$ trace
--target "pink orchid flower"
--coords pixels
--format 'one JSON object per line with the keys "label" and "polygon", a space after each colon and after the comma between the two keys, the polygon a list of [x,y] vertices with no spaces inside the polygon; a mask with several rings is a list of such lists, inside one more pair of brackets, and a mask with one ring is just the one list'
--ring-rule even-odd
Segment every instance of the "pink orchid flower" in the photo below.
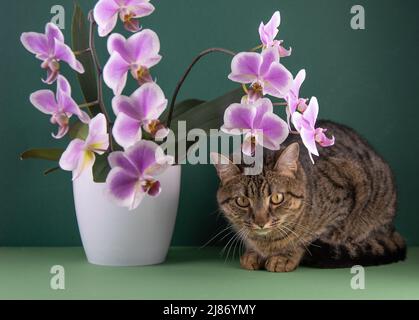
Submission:
{"label": "pink orchid flower", "polygon": [[84,67],[76,58],[71,48],[64,43],[64,37],[60,29],[54,23],[47,23],[45,30],[45,34],[30,32],[21,34],[21,41],[24,47],[30,52],[36,55],[36,58],[43,61],[41,65],[42,68],[47,70],[47,78],[43,81],[48,84],[55,82],[59,74],[60,68],[60,61],[63,61],[69,64],[71,68],[80,73],[84,73]]}
{"label": "pink orchid flower", "polygon": [[279,32],[279,28],[281,21],[280,11],[276,11],[269,22],[265,25],[262,21],[259,28],[260,38],[264,47],[267,48],[274,47],[278,50],[280,57],[287,57],[291,55],[293,49],[285,49],[282,45],[284,40],[275,40]]}
{"label": "pink orchid flower", "polygon": [[293,78],[291,74],[279,61],[279,52],[273,48],[268,48],[261,53],[251,52],[245,52],[237,54],[233,59],[231,67],[232,71],[230,75],[228,76],[230,80],[244,84],[251,84],[252,93],[257,95],[260,97],[267,94],[279,98],[284,98],[288,93],[292,84]]}
{"label": "pink orchid flower", "polygon": [[288,105],[286,110],[287,112],[287,120],[290,125],[290,119],[293,114],[297,111],[304,113],[307,108],[307,99],[300,98],[300,90],[302,85],[305,80],[306,76],[306,71],[301,69],[294,80],[289,93],[285,98]]}
{"label": "pink orchid flower", "polygon": [[87,113],[83,112],[71,96],[71,87],[68,81],[63,76],[59,75],[57,82],[57,89],[56,96],[51,90],[40,90],[31,94],[30,99],[31,103],[40,111],[45,114],[51,115],[51,124],[58,124],[59,129],[57,134],[52,134],[53,138],[59,139],[66,135],[69,130],[69,121],[72,115],[76,115],[83,123],[88,123],[90,119]]}
{"label": "pink orchid flower", "polygon": [[227,134],[240,135],[244,135],[243,153],[250,156],[253,154],[256,145],[261,145],[266,148],[272,150],[279,150],[281,144],[285,141],[289,134],[288,126],[280,117],[273,113],[273,106],[271,101],[265,97],[249,104],[233,104],[227,108],[224,117],[224,124],[221,130]]}
{"label": "pink orchid flower", "polygon": [[334,145],[335,141],[335,137],[329,138],[325,135],[326,129],[320,128],[315,127],[318,115],[319,109],[318,101],[316,97],[312,97],[309,104],[303,115],[302,113],[295,112],[292,117],[292,120],[295,127],[300,134],[303,142],[307,149],[308,149],[311,161],[314,163],[313,155],[319,156],[319,154],[316,143],[323,147],[329,147]]}
{"label": "pink orchid flower", "polygon": [[146,195],[155,197],[159,195],[161,191],[161,186],[156,177],[165,171],[173,162],[173,157],[165,155],[160,147],[154,142],[142,140],[136,143],[124,152],[114,152],[109,157],[109,163],[112,169],[107,178],[107,183],[108,193],[115,203],[123,207],[128,207],[131,211],[137,208]]}
{"label": "pink orchid flower", "polygon": [[165,97],[163,92],[157,84],[153,83],[147,83],[136,90],[130,97],[124,96],[115,97],[112,102],[113,109],[117,117],[113,130],[113,135],[117,143],[126,149],[142,139],[142,128],[154,137],[164,138],[168,133],[168,129],[165,129],[158,119],[166,109],[168,101]]}
{"label": "pink orchid flower", "polygon": [[160,42],[156,33],[149,29],[145,29],[126,40],[121,34],[112,34],[108,40],[108,50],[111,56],[104,68],[104,81],[113,91],[115,96],[119,96],[125,87],[127,80],[128,71],[131,71],[132,76],[141,84],[153,81],[148,69],[159,63],[162,57],[159,55],[160,47]]}
{"label": "pink orchid flower", "polygon": [[91,170],[95,162],[96,158],[95,154],[101,155],[105,153],[109,147],[109,136],[107,132],[107,122],[105,117],[103,114],[99,114],[89,122],[89,132],[86,140],[76,139],[71,142],[62,156],[59,163],[61,168],[66,171],[73,171],[73,181],[80,177],[85,170]]}
{"label": "pink orchid flower", "polygon": [[139,21],[138,19],[152,14],[155,9],[153,5],[149,3],[151,0],[100,0],[96,5],[94,9],[94,18],[99,28],[99,35],[103,37],[107,36],[115,27],[119,17],[128,31],[135,32],[140,31]]}

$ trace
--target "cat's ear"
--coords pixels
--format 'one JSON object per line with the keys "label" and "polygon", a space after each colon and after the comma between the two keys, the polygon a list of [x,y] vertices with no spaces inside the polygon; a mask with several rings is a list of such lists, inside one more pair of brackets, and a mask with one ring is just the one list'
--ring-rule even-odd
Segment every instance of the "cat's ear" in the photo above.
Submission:
{"label": "cat's ear", "polygon": [[225,156],[221,154],[215,153],[211,153],[211,158],[214,165],[217,171],[217,173],[219,177],[222,182],[225,182],[233,178],[241,173],[240,169],[228,158]]}
{"label": "cat's ear", "polygon": [[295,178],[298,168],[298,163],[300,148],[298,143],[293,143],[286,148],[281,154],[279,158],[276,163],[275,168],[280,174],[288,177]]}

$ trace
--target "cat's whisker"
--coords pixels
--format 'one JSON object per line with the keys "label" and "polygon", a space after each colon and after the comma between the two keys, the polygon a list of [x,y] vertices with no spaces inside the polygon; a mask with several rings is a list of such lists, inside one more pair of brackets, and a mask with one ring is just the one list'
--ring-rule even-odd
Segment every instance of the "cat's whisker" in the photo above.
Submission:
{"label": "cat's whisker", "polygon": [[293,230],[287,227],[288,226],[282,226],[286,229],[295,235],[297,241],[299,241],[304,247],[308,253],[312,256],[312,253],[311,252],[306,245],[304,240],[302,239],[301,238],[300,234],[298,234]]}
{"label": "cat's whisker", "polygon": [[214,240],[223,233],[227,231],[233,227],[230,225],[228,226],[219,232],[209,240],[202,246],[199,248],[201,249],[205,248],[207,246]]}
{"label": "cat's whisker", "polygon": [[[231,243],[233,242],[231,241],[234,241],[237,236],[237,234],[236,232],[223,248],[221,252],[221,255],[223,255],[228,248],[229,248]],[[230,249],[229,249],[227,253],[227,257],[225,261],[226,262],[228,258],[228,256]]]}

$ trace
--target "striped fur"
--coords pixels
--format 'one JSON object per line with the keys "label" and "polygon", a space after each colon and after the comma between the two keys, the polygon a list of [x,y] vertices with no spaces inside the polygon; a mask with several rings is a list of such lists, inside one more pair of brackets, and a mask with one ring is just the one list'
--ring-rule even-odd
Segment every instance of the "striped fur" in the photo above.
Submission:
{"label": "striped fur", "polygon": [[[329,128],[329,133],[336,137],[336,145],[329,148],[320,148],[320,155],[313,166],[298,136],[290,137],[279,152],[265,152],[264,172],[257,176],[246,176],[242,174],[243,168],[232,164],[216,166],[221,182],[217,197],[220,208],[245,243],[247,249],[241,260],[242,266],[247,269],[266,269],[273,272],[285,272],[294,270],[301,264],[317,267],[335,268],[352,266],[356,264],[367,265],[376,265],[404,260],[406,253],[405,241],[395,230],[393,223],[396,211],[397,194],[393,175],[387,163],[373,150],[371,146],[352,129],[332,122],[322,121],[319,126]],[[279,205],[273,205],[271,199],[272,194],[280,194],[284,196],[284,202]],[[244,208],[237,204],[238,196],[249,200],[249,206]]]}

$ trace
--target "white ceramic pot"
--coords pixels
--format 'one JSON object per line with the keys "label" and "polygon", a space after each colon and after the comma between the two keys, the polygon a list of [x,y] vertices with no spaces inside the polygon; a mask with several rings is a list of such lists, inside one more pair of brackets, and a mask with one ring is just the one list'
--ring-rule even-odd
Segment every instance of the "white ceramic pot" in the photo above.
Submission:
{"label": "white ceramic pot", "polygon": [[177,214],[181,180],[181,166],[172,166],[159,177],[162,187],[162,192],[157,198],[146,197],[139,207],[132,211],[117,206],[105,195],[105,184],[94,183],[91,172],[86,173],[73,183],[73,190],[78,223],[84,248],[89,262],[96,265],[113,266],[140,266],[158,264],[165,261],[172,238]]}

